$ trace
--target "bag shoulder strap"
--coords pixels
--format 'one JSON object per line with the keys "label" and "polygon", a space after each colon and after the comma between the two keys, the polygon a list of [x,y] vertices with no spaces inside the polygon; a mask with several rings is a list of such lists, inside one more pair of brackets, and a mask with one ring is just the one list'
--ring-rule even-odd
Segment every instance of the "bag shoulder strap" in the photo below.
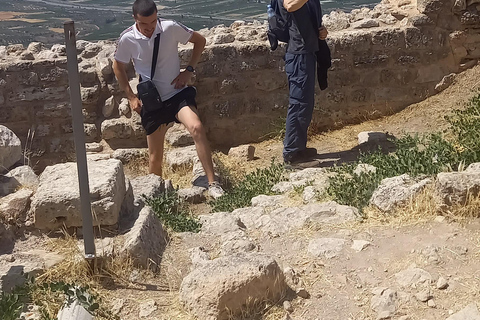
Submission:
{"label": "bag shoulder strap", "polygon": [[153,80],[154,74],[155,74],[156,66],[158,55],[159,46],[160,34],[162,33],[158,33],[155,39],[154,46],[152,61],[151,72],[151,78],[149,79]]}

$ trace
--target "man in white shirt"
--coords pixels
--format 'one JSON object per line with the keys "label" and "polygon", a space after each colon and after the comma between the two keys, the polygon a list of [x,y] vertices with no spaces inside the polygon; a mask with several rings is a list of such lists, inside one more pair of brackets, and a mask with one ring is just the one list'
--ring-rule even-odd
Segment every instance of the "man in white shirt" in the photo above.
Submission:
{"label": "man in white shirt", "polygon": [[[203,36],[175,21],[157,19],[157,8],[153,0],[136,0],[133,5],[133,16],[136,23],[122,33],[118,42],[113,68],[121,89],[125,92],[132,110],[140,114],[142,119],[142,124],[146,131],[149,154],[149,169],[151,173],[162,176],[164,140],[168,124],[175,121],[183,124],[193,137],[198,155],[204,169],[209,182],[209,192],[215,199],[223,194],[223,190],[215,179],[213,164],[210,149],[205,130],[196,112],[195,88],[186,86],[194,72],[206,42]],[[126,65],[132,60],[136,71],[143,80],[150,79],[154,44],[156,36],[160,35],[158,55],[154,76],[152,80],[160,94],[163,105],[161,109],[153,110],[146,110],[129,85],[126,69]],[[194,44],[191,58],[189,64],[184,71],[180,72],[180,62],[178,54],[178,43],[186,44],[188,41]]]}

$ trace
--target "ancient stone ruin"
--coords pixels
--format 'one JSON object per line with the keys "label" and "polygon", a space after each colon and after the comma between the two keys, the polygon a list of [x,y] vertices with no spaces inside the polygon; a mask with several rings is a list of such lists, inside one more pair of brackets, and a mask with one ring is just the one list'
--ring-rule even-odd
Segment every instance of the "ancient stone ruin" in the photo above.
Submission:
{"label": "ancient stone ruin", "polygon": [[[309,168],[292,174],[272,188],[279,195],[271,196],[261,195],[251,199],[251,206],[232,211],[201,215],[201,232],[178,234],[178,240],[188,257],[188,267],[177,293],[183,308],[199,319],[225,319],[242,313],[253,302],[282,301],[285,311],[304,310],[296,319],[349,319],[338,302],[356,304],[350,308],[361,313],[366,307],[374,319],[410,319],[402,307],[420,302],[436,309],[433,297],[442,297],[449,286],[464,293],[461,282],[438,271],[427,272],[440,262],[452,268],[451,260],[468,255],[455,237],[453,227],[440,225],[438,238],[445,250],[430,246],[413,251],[402,248],[402,258],[412,254],[422,266],[403,265],[387,278],[388,268],[381,269],[381,261],[390,259],[388,243],[376,235],[342,230],[342,225],[359,221],[359,209],[331,201],[319,202],[316,195],[324,191],[331,173],[323,168]],[[316,95],[315,125],[319,130],[337,128],[343,125],[394,113],[445,89],[454,81],[456,74],[476,65],[480,56],[480,6],[477,0],[383,1],[372,9],[364,8],[347,13],[336,11],[324,16],[324,23],[330,31],[328,43],[332,51],[333,65],[329,73],[329,88]],[[27,47],[13,45],[0,48],[0,253],[12,252],[16,242],[26,232],[48,233],[64,227],[81,234],[80,202],[74,152],[65,49],[60,43],[47,49],[42,43],[32,43]],[[113,74],[112,62],[115,43],[111,41],[78,41],[77,46],[94,223],[113,232],[112,244],[120,254],[131,257],[136,266],[153,269],[160,264],[169,236],[151,208],[145,204],[144,196],[156,196],[173,188],[172,183],[153,175],[126,177],[124,167],[131,159],[145,154],[145,137],[138,115],[131,112]],[[197,70],[197,80],[199,111],[213,146],[230,149],[229,156],[245,161],[253,159],[255,150],[246,144],[260,140],[271,132],[274,124],[285,115],[288,102],[283,60],[284,46],[271,53],[265,35],[266,23],[237,21],[230,25],[201,30],[209,41]],[[440,173],[433,179],[418,179],[404,175],[383,180],[370,200],[370,204],[386,215],[428,188],[432,188],[439,201],[438,206],[447,210],[480,192],[480,165],[476,162],[461,172]],[[169,130],[167,141],[173,147],[166,155],[166,165],[173,169],[189,167],[196,186],[177,191],[182,198],[193,203],[204,202],[203,173],[189,135],[179,125]],[[1,288],[6,291],[14,287],[25,271],[39,272],[50,265],[37,253],[31,252],[0,261]],[[441,313],[442,319],[480,319],[480,314],[474,302],[458,313]],[[309,307],[308,302],[321,303],[322,291],[331,299],[323,314]],[[318,274],[319,267],[324,267],[331,287],[310,277]],[[291,204],[288,192],[302,189],[300,202]],[[342,297],[345,286],[353,287],[357,295],[351,299]],[[183,62],[187,62],[191,48],[183,47],[180,54]],[[354,170],[357,175],[376,168],[361,165]],[[378,258],[370,248],[381,246],[385,257]],[[128,72],[133,86],[137,80],[131,66]],[[328,232],[319,232],[314,226],[330,226]],[[140,312],[140,318],[154,317],[151,312]],[[355,261],[357,270],[350,272],[349,260]],[[369,259],[380,262],[373,267],[368,265]],[[328,263],[338,258],[340,267]],[[17,265],[24,266],[11,277]],[[365,133],[359,139],[370,139]],[[305,290],[306,285],[318,291]]]}

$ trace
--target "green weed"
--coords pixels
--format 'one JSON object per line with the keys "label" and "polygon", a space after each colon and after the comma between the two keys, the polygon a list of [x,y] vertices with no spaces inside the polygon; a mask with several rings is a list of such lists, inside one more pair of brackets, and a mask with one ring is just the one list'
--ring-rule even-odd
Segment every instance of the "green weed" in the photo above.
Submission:
{"label": "green weed", "polygon": [[165,226],[175,232],[199,232],[201,228],[201,223],[189,213],[186,205],[178,196],[176,192],[166,192],[157,198],[148,198],[144,197],[146,204],[150,206],[157,216]]}
{"label": "green weed", "polygon": [[[392,140],[396,147],[394,152],[386,154],[380,149],[372,153],[361,155],[359,162],[332,169],[339,174],[330,179],[330,183],[326,193],[341,204],[354,206],[361,210],[367,205],[374,191],[384,178],[398,176],[406,173],[413,177],[420,176],[431,176],[446,170],[463,166],[467,166],[472,163],[480,161],[480,95],[471,100],[465,110],[456,110],[446,118],[450,124],[450,128],[445,134],[437,133],[422,136],[416,135],[406,135],[397,140]],[[357,175],[352,172],[359,163],[371,164],[377,168],[376,173],[364,173]],[[449,134],[453,137],[450,140],[444,137]]]}
{"label": "green weed", "polygon": [[281,181],[285,170],[283,164],[277,164],[272,160],[270,167],[263,169],[258,169],[254,172],[248,174],[241,180],[233,186],[231,190],[226,190],[225,194],[211,203],[214,212],[228,211],[229,212],[238,208],[242,208],[250,205],[252,197],[263,194],[266,195],[270,195],[274,193],[270,189],[277,183]]}

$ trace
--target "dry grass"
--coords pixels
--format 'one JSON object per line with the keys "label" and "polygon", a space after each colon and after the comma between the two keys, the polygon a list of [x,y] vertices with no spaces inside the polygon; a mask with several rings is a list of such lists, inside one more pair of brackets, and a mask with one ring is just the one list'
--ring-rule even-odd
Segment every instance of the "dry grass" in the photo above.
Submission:
{"label": "dry grass", "polygon": [[118,287],[135,287],[135,284],[128,279],[134,269],[132,260],[125,255],[119,256],[112,255],[107,257],[97,257],[94,261],[93,266],[85,259],[82,251],[79,246],[79,241],[65,231],[63,238],[51,240],[49,244],[50,249],[63,255],[64,259],[58,264],[47,270],[43,274],[36,278],[36,288],[32,293],[33,300],[43,306],[51,317],[55,317],[62,305],[63,301],[58,299],[54,293],[50,291],[41,289],[43,284],[59,282],[74,284],[83,287],[88,286],[90,291],[99,296],[100,314],[96,319],[114,319],[114,317],[107,312],[102,312],[102,310],[108,310],[106,303],[109,299],[109,291]]}

